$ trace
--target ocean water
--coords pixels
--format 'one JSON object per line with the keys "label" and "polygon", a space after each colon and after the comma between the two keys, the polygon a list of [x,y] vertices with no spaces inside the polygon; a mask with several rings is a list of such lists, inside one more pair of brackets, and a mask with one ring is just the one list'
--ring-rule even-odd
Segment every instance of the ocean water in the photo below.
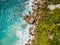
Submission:
{"label": "ocean water", "polygon": [[31,6],[30,7],[28,7],[25,5],[24,4],[25,2],[29,2],[31,4],[29,5],[33,4],[30,2],[33,0],[29,1],[31,0],[0,0],[0,45],[25,45],[25,44],[28,39],[28,31],[27,31],[30,26],[30,24],[26,23],[23,19],[24,14],[31,10]]}

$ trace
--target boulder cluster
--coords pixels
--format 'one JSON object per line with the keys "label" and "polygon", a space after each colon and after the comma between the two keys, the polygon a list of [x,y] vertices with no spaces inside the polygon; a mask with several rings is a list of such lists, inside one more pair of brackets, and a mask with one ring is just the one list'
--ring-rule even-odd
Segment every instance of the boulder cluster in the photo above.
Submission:
{"label": "boulder cluster", "polygon": [[[40,0],[34,0],[33,4],[32,5],[32,11],[28,13],[30,14],[26,14],[24,17],[24,19],[27,23],[31,24],[34,24],[36,26],[37,25],[39,20],[40,20],[41,16],[40,18],[41,10],[42,6],[44,1]],[[33,36],[34,38],[36,34],[35,29],[34,32],[32,27],[30,27],[29,30],[29,34]],[[27,45],[34,45],[34,41],[35,37],[32,41],[31,39],[27,41],[29,42],[25,44]],[[32,34],[32,32],[33,32],[33,33]],[[31,43],[32,44],[30,44],[30,43]]]}
{"label": "boulder cluster", "polygon": [[26,15],[25,14],[24,19],[27,23],[32,24],[35,22],[35,18],[32,14],[32,16]]}
{"label": "boulder cluster", "polygon": [[38,20],[41,18],[40,15],[41,11],[42,13],[41,9],[44,2],[45,1],[39,0],[34,0],[33,4],[32,5],[32,10],[33,11],[29,12],[29,16],[27,13],[24,17],[24,19],[27,23],[32,24],[38,24]]}

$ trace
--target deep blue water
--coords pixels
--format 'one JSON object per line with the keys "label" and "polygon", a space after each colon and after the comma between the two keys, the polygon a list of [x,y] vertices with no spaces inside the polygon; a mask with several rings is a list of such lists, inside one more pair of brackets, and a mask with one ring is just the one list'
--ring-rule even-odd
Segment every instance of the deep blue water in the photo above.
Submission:
{"label": "deep blue water", "polygon": [[[24,2],[28,0],[0,0],[0,45],[18,45],[16,43],[18,42],[16,41],[20,39],[16,36],[16,31],[19,30],[23,30],[24,29],[21,25],[25,24],[24,23],[22,19],[23,17],[22,13],[25,9]],[[23,45],[22,43],[21,45]]]}

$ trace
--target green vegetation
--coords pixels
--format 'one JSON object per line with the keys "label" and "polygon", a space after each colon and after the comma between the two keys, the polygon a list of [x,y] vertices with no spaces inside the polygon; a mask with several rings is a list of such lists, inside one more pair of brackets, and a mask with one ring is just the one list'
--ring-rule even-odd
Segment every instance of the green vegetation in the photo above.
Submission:
{"label": "green vegetation", "polygon": [[60,2],[60,0],[47,0],[53,4],[59,4]]}
{"label": "green vegetation", "polygon": [[[57,25],[60,24],[60,9],[57,8],[54,10],[51,11],[49,9],[47,9],[47,5],[48,5],[48,3],[45,3],[46,5],[44,5],[44,8],[42,8],[42,12],[40,16],[41,16],[41,19],[39,21],[38,25],[36,26],[36,32],[38,33],[36,35],[35,45],[60,45],[60,25]],[[60,3],[60,1],[59,0],[54,0],[54,1],[51,0],[49,0],[53,2],[53,4],[57,4],[57,3]],[[54,1],[56,1],[54,2]],[[55,3],[56,2],[56,3]]]}

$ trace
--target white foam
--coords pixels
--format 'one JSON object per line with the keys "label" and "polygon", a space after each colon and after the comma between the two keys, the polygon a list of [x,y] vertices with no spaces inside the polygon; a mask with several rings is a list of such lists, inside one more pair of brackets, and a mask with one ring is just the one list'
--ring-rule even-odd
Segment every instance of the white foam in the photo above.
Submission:
{"label": "white foam", "polygon": [[19,39],[23,37],[22,35],[22,31],[17,30],[16,33],[16,35]]}
{"label": "white foam", "polygon": [[[16,45],[25,45],[25,43],[27,43],[27,42],[30,38],[29,38],[30,35],[29,35],[29,29],[31,26],[34,26],[34,25],[31,25],[25,22],[25,21],[23,21],[24,22],[24,24],[27,24],[27,26],[23,29],[22,30],[19,30],[18,28],[16,32],[16,35],[18,37],[19,40],[17,42]],[[34,0],[29,0],[27,1],[29,3],[28,6],[25,7],[26,9],[25,11],[23,11],[23,15],[25,15],[27,13],[27,14],[30,14],[27,12],[32,11],[32,3]],[[32,39],[33,39],[33,36]],[[19,28],[19,26],[18,27]],[[26,3],[26,2],[25,2]],[[29,6],[29,7],[28,6]]]}
{"label": "white foam", "polygon": [[[24,29],[24,32],[20,30],[18,30],[16,31],[16,35],[19,39],[17,42],[17,45],[18,45],[18,44],[21,45],[21,44],[24,45],[25,45],[25,44],[29,39],[29,30],[28,30],[31,25],[29,25],[25,28],[27,29]],[[20,43],[20,44],[19,44],[19,43]]]}
{"label": "white foam", "polygon": [[25,11],[23,11],[23,15],[24,17],[26,13],[27,14],[29,15],[28,11],[29,13],[29,11],[33,12],[32,8],[33,2],[35,0],[29,0],[24,3],[28,3],[29,4],[25,6]]}

